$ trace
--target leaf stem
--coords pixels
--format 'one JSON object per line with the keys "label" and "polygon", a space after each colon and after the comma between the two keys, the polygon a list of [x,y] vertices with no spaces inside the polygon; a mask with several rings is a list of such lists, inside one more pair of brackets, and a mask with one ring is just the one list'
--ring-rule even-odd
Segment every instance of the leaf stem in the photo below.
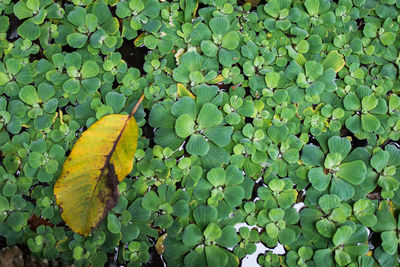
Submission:
{"label": "leaf stem", "polygon": [[134,115],[142,101],[143,101],[144,97],[145,97],[143,93],[142,96],[141,96],[136,104],[132,110],[129,116],[130,117],[132,117]]}

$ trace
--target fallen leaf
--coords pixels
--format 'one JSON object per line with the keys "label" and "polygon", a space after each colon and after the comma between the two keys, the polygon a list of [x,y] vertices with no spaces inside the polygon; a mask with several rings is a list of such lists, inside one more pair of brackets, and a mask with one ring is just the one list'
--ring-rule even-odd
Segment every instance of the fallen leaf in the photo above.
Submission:
{"label": "fallen leaf", "polygon": [[142,96],[138,102],[130,115],[124,115],[114,114],[103,117],[86,130],[75,144],[63,166],[62,171],[54,187],[54,191],[57,204],[61,207],[62,211],[61,215],[64,220],[73,231],[84,236],[88,235],[101,221],[113,207],[117,204],[119,196],[118,189],[118,184],[131,172],[138,139],[138,127],[133,115],[144,96]]}
{"label": "fallen leaf", "polygon": [[162,235],[158,238],[158,239],[156,243],[156,250],[159,255],[162,255],[165,251],[165,249],[164,242],[167,236],[167,233],[166,233]]}

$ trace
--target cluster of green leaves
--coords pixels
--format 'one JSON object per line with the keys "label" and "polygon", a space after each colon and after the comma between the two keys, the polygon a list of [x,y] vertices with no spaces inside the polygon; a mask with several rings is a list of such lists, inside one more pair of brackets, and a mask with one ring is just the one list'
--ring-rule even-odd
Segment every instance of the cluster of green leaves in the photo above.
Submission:
{"label": "cluster of green leaves", "polygon": [[[258,244],[269,248],[284,247],[281,254],[269,251],[258,256],[258,265],[267,266],[397,266],[399,261],[400,227],[400,119],[399,40],[400,2],[392,0],[271,0],[267,1],[199,0],[160,1],[156,0],[80,0],[60,1],[38,0],[1,0],[0,6],[0,146],[2,161],[0,168],[0,235],[6,239],[8,245],[25,244],[35,256],[82,266],[103,266],[113,254],[117,263],[137,266],[155,259],[154,246],[170,266],[237,266],[240,260],[255,252]],[[70,150],[83,131],[104,116],[111,114],[128,114],[142,93],[146,96],[143,106],[134,114],[139,126],[139,139],[132,173],[118,185],[120,195],[118,203],[88,238],[73,233],[63,221],[53,195],[54,183]]]}

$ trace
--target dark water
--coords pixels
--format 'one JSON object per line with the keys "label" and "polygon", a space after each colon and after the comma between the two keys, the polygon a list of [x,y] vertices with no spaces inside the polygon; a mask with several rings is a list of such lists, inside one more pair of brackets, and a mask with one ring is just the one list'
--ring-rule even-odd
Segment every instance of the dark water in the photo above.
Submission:
{"label": "dark water", "polygon": [[143,66],[145,62],[145,57],[148,53],[150,51],[145,46],[137,47],[134,45],[134,41],[132,40],[128,40],[124,39],[122,46],[118,49],[117,50],[121,55],[123,60],[127,63],[128,67],[133,67],[139,69],[142,75],[145,74],[144,69],[143,71]]}

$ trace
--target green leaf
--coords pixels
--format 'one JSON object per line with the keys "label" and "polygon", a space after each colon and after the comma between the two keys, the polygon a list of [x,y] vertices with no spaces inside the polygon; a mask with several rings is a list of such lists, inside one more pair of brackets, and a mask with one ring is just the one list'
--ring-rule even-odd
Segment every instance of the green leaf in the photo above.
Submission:
{"label": "green leaf", "polygon": [[[345,65],[345,61],[343,57],[343,55],[339,54],[337,50],[333,50],[323,59],[322,63],[324,70],[331,68],[335,70],[335,72],[339,72],[344,66]],[[320,0],[310,0],[312,1],[316,1],[318,2]]]}
{"label": "green leaf", "polygon": [[173,211],[171,214],[175,216],[181,217],[185,217],[188,215],[189,211],[189,206],[187,200],[182,199],[173,204],[172,209],[173,207]]}
{"label": "green leaf", "polygon": [[195,186],[194,193],[195,197],[201,200],[204,200],[210,197],[211,191],[213,188],[213,186],[208,182],[203,179],[200,179],[196,187]]}
{"label": "green leaf", "polygon": [[377,28],[374,24],[370,23],[366,23],[363,30],[363,35],[364,33],[365,37],[372,38],[376,37]]}
{"label": "green leaf", "polygon": [[41,83],[38,87],[38,95],[40,99],[44,102],[48,101],[50,99],[54,96],[55,92],[54,87],[46,83]]}
{"label": "green leaf", "polygon": [[[393,64],[389,63],[388,63],[384,65],[383,66],[380,71],[381,76],[391,79],[395,79],[397,74],[397,69]],[[382,106],[386,105],[386,101],[384,101]],[[388,111],[386,111],[382,113],[386,113]],[[379,107],[379,103],[378,105],[377,109]],[[375,112],[373,113],[378,113],[376,112]],[[375,108],[374,111],[376,110]],[[381,112],[380,114],[382,114]]]}
{"label": "green leaf", "polygon": [[228,257],[226,253],[223,249],[218,247],[214,245],[210,245],[205,247],[205,251],[207,263],[207,266],[212,267],[219,267],[224,266],[226,265],[228,261]]}
{"label": "green leaf", "polygon": [[332,210],[340,206],[340,199],[337,195],[331,194],[325,194],[319,198],[318,203],[322,210],[327,214],[331,213]]}
{"label": "green leaf", "polygon": [[68,93],[71,94],[78,94],[80,91],[80,85],[79,81],[74,78],[71,78],[64,82],[63,86],[63,90]]}
{"label": "green leaf", "polygon": [[41,32],[40,31],[40,27],[34,23],[32,18],[25,21],[18,27],[17,32],[22,38],[33,41],[34,40],[35,40],[40,37]]}
{"label": "green leaf", "polygon": [[185,96],[186,97],[182,97],[181,100],[174,103],[171,108],[171,112],[174,116],[178,117],[182,115],[183,114],[188,114],[194,120],[196,119],[197,111],[196,105],[194,99],[193,99],[189,97]]}
{"label": "green leaf", "polygon": [[274,144],[279,144],[283,142],[286,138],[288,133],[288,129],[285,125],[279,126],[272,125],[272,126],[267,129],[267,132]]}
{"label": "green leaf", "polygon": [[244,191],[242,187],[238,186],[233,186],[225,188],[224,193],[224,197],[225,199],[231,207],[236,207],[240,205],[241,204],[244,197]]}
{"label": "green leaf", "polygon": [[310,16],[313,16],[318,15],[319,10],[320,2],[319,0],[306,0],[304,3],[305,6]]}
{"label": "green leaf", "polygon": [[16,184],[9,181],[7,181],[2,189],[2,194],[7,197],[11,197],[14,196],[17,191],[17,186]]}
{"label": "green leaf", "polygon": [[178,136],[182,138],[186,138],[192,134],[194,133],[194,129],[195,123],[189,114],[186,113],[180,116],[179,116],[175,123],[175,130]]}
{"label": "green leaf", "polygon": [[280,208],[275,208],[270,210],[269,209],[268,215],[270,219],[274,222],[276,222],[284,218],[284,210]]}
{"label": "green leaf", "polygon": [[339,169],[336,174],[339,178],[340,177],[354,185],[358,185],[364,181],[367,170],[365,165],[363,161],[359,160],[358,160],[356,161],[355,161],[344,163],[339,166]]}
{"label": "green leaf", "polygon": [[376,224],[377,220],[376,216],[374,214],[370,213],[364,213],[356,215],[357,219],[364,225],[368,227],[372,227]]}
{"label": "green leaf", "polygon": [[345,124],[347,128],[348,129],[352,132],[355,133],[359,133],[362,129],[361,123],[361,119],[359,115],[355,115],[350,117],[346,120]]}
{"label": "green leaf", "polygon": [[319,233],[323,236],[327,238],[333,238],[331,237],[335,234],[336,228],[334,223],[330,221],[326,218],[320,220],[316,223],[316,227]]}
{"label": "green leaf", "polygon": [[324,154],[317,146],[313,145],[307,145],[304,145],[302,151],[301,160],[306,164],[312,166],[322,166],[324,161]]}
{"label": "green leaf", "polygon": [[353,229],[349,226],[342,226],[340,227],[339,227],[333,237],[333,240],[332,240],[335,246],[343,245],[350,237],[353,233]]}
{"label": "green leaf", "polygon": [[345,158],[350,151],[351,149],[351,144],[349,139],[344,137],[342,138],[338,136],[334,136],[328,139],[328,145],[330,153],[337,153],[341,155],[343,159]]}
{"label": "green leaf", "polygon": [[218,213],[216,208],[209,206],[205,206],[201,205],[203,206],[197,206],[193,211],[193,216],[196,223],[200,228],[200,229],[204,229],[209,223],[213,222],[217,219]]}
{"label": "green leaf", "polygon": [[378,180],[378,185],[382,187],[385,191],[394,191],[398,189],[400,184],[398,180],[392,177],[388,176],[380,176]]}
{"label": "green leaf", "polygon": [[222,229],[222,233],[221,237],[215,242],[220,246],[222,246],[227,248],[234,247],[239,241],[239,237],[236,232],[236,229],[231,225],[227,225]]}
{"label": "green leaf", "polygon": [[8,83],[10,80],[7,74],[3,73],[0,73],[0,85],[2,86]]}
{"label": "green leaf", "polygon": [[396,38],[396,34],[392,32],[384,32],[380,37],[380,39],[382,43],[382,44],[387,45],[392,45],[394,42]]}
{"label": "green leaf", "polygon": [[21,1],[18,1],[13,7],[13,12],[15,15],[19,20],[23,20],[23,19],[31,17],[33,14],[33,9],[28,8],[28,7],[25,2]]}
{"label": "green leaf", "polygon": [[331,182],[330,194],[335,194],[339,196],[340,198],[345,200],[349,199],[354,196],[355,192],[353,187],[351,184],[344,180],[336,177],[332,177]]}
{"label": "green leaf", "polygon": [[226,186],[237,185],[241,184],[242,183],[244,179],[244,175],[243,174],[238,168],[238,167],[231,165],[229,165],[226,169],[226,180],[225,182]]}
{"label": "green leaf", "polygon": [[220,168],[212,168],[207,174],[207,180],[215,187],[221,186],[225,184],[226,173],[225,173],[224,169]]}
{"label": "green leaf", "polygon": [[309,180],[314,188],[319,191],[323,191],[327,188],[330,183],[331,178],[331,174],[325,174],[324,172],[324,168],[320,167],[316,167],[318,168],[313,168],[308,172],[308,176]]}
{"label": "green leaf", "polygon": [[367,96],[365,96],[362,100],[362,107],[364,111],[369,111],[373,109],[377,106],[378,102],[378,100],[375,96],[371,95]]}
{"label": "green leaf", "polygon": [[366,114],[362,114],[361,117],[361,121],[362,129],[367,132],[373,132],[377,130],[380,126],[380,121],[373,115],[368,113]]}
{"label": "green leaf", "polygon": [[211,127],[207,128],[204,132],[204,135],[210,140],[216,144],[220,147],[224,147],[228,145],[229,144],[231,140],[231,136],[233,131],[232,127],[222,126],[213,126],[215,127]]}
{"label": "green leaf", "polygon": [[210,147],[208,152],[205,156],[201,157],[201,161],[204,168],[212,168],[221,166],[224,164],[228,164],[229,162],[229,153],[225,150],[217,146],[211,142],[209,144]]}
{"label": "green leaf", "polygon": [[211,31],[215,34],[225,35],[228,31],[230,25],[229,21],[225,17],[221,16],[213,18],[209,21],[209,24]]}
{"label": "green leaf", "polygon": [[39,102],[40,101],[38,95],[36,91],[36,88],[31,85],[27,85],[23,87],[22,87],[19,92],[18,95],[20,99],[29,105],[31,105],[31,106]]}
{"label": "green leaf", "polygon": [[105,97],[105,99],[106,105],[111,106],[113,109],[113,111],[115,114],[120,113],[125,105],[126,101],[126,97],[122,94],[117,93],[112,91],[113,92],[108,92]]}
{"label": "green leaf", "polygon": [[206,56],[210,57],[214,57],[216,56],[218,52],[218,48],[212,41],[208,40],[203,40],[200,45],[201,49]]}
{"label": "green leaf", "polygon": [[3,196],[0,196],[0,212],[3,212],[8,210],[9,208],[9,203],[7,198]]}
{"label": "green leaf", "polygon": [[206,155],[210,148],[209,144],[203,136],[199,134],[192,134],[190,137],[188,142],[186,146],[186,151],[192,155],[199,155],[201,156]]}
{"label": "green leaf", "polygon": [[351,259],[349,255],[341,249],[336,249],[335,252],[335,259],[336,263],[340,266],[344,266],[350,263],[351,263]]}
{"label": "green leaf", "polygon": [[84,35],[85,34],[74,32],[76,33],[72,33],[67,36],[66,40],[68,44],[69,45],[74,48],[81,48],[85,45],[88,38],[88,36]]}
{"label": "green leaf", "polygon": [[117,217],[113,214],[109,214],[107,217],[107,228],[111,233],[118,234],[121,232],[121,223]]}
{"label": "green leaf", "polygon": [[46,17],[47,13],[47,11],[43,9],[40,9],[36,15],[32,18],[33,23],[37,25],[39,25],[43,23]]}
{"label": "green leaf", "polygon": [[204,237],[209,241],[214,241],[222,236],[222,232],[221,228],[216,224],[217,223],[211,222],[206,228],[203,233],[204,233]]}
{"label": "green leaf", "polygon": [[367,199],[359,199],[359,200],[355,202],[353,207],[354,211],[355,214],[358,220],[363,224],[368,227],[370,227],[374,226],[377,220],[376,216],[374,215],[375,209],[374,205],[371,200]]}
{"label": "green leaf", "polygon": [[387,165],[389,161],[390,156],[389,152],[381,150],[380,150],[371,157],[370,163],[371,165],[376,171],[381,172]]}
{"label": "green leaf", "polygon": [[288,208],[289,207],[296,202],[297,196],[298,196],[298,192],[294,189],[289,189],[291,190],[286,190],[280,193],[279,197],[277,199],[279,206],[280,207],[284,209]]}
{"label": "green leaf", "polygon": [[195,18],[197,7],[198,9],[198,1],[194,0],[185,0],[184,3],[185,8],[184,9],[184,14],[185,22],[191,22],[193,18]]}
{"label": "green leaf", "polygon": [[205,103],[202,107],[199,113],[198,118],[197,120],[200,126],[204,128],[211,127],[218,125],[222,122],[222,115],[221,113],[215,105],[210,103]]}
{"label": "green leaf", "polygon": [[97,76],[99,72],[99,68],[96,62],[91,60],[89,60],[84,63],[81,70],[81,74],[83,79],[91,78]]}
{"label": "green leaf", "polygon": [[192,250],[189,254],[185,256],[184,261],[185,266],[192,267],[202,266],[206,266],[206,260],[204,252],[204,250],[200,251],[194,250]]}
{"label": "green leaf", "polygon": [[132,10],[137,12],[138,13],[142,11],[145,7],[145,6],[142,0],[132,0],[134,1],[129,1],[129,6]]}
{"label": "green leaf", "polygon": [[318,266],[326,265],[327,266],[333,266],[332,252],[331,249],[320,249],[315,251],[313,259]]}
{"label": "green leaf", "polygon": [[288,245],[295,241],[296,239],[296,233],[292,229],[286,228],[285,229],[281,229],[278,233],[279,242],[283,245]]}
{"label": "green leaf", "polygon": [[167,228],[173,223],[173,219],[171,215],[169,214],[162,214],[158,216],[157,216],[154,221],[154,226],[162,228]]}
{"label": "green leaf", "polygon": [[379,204],[379,207],[376,213],[376,214],[378,221],[372,228],[373,231],[377,232],[381,232],[395,230],[396,226],[396,220],[391,212],[390,207],[387,201],[385,200]]}
{"label": "green leaf", "polygon": [[268,87],[268,88],[275,89],[278,85],[280,78],[280,74],[272,71],[273,72],[270,72],[266,73],[265,77],[265,81]]}
{"label": "green leaf", "polygon": [[159,127],[166,128],[174,128],[175,124],[174,120],[176,119],[171,115],[171,114],[167,108],[163,105],[159,103],[154,105],[150,112],[149,121],[150,126],[154,127],[155,128]]}
{"label": "green leaf", "polygon": [[361,105],[359,98],[353,93],[350,93],[346,95],[343,100],[343,104],[346,109],[347,110],[356,111],[360,109]]}
{"label": "green leaf", "polygon": [[239,44],[240,37],[238,32],[230,31],[232,32],[229,32],[225,35],[223,36],[222,40],[221,47],[225,48],[229,50],[233,50],[236,49]]}
{"label": "green leaf", "polygon": [[71,11],[69,13],[67,17],[68,21],[77,26],[85,25],[85,22],[86,12],[84,8],[80,6],[75,6],[75,8]]}
{"label": "green leaf", "polygon": [[218,54],[219,62],[220,62],[222,66],[226,67],[230,67],[230,66],[239,62],[240,58],[240,53],[236,50],[229,50],[222,48],[220,48]]}
{"label": "green leaf", "polygon": [[280,9],[280,4],[279,0],[270,0],[272,1],[268,1],[268,2],[264,7],[264,11],[269,15],[275,18],[278,18],[281,7]]}
{"label": "green leaf", "polygon": [[198,244],[202,241],[203,237],[203,233],[202,232],[197,225],[193,224],[189,224],[185,229],[182,236],[182,242],[186,245],[190,247],[194,246],[194,245]]}
{"label": "green leaf", "polygon": [[399,246],[399,241],[398,239],[395,231],[386,231],[381,234],[382,246],[385,252],[391,255],[395,254],[397,252],[398,244]]}
{"label": "green leaf", "polygon": [[312,79],[313,81],[323,73],[323,66],[319,63],[315,61],[307,61],[305,64],[305,66],[306,76]]}
{"label": "green leaf", "polygon": [[157,211],[159,210],[159,206],[162,204],[161,201],[158,196],[154,191],[148,191],[143,198],[142,203],[143,208],[144,208],[151,211]]}
{"label": "green leaf", "polygon": [[337,165],[339,165],[342,159],[342,156],[338,153],[328,153],[325,159],[324,163],[324,167],[329,170],[334,169],[335,169]]}
{"label": "green leaf", "polygon": [[96,29],[98,25],[98,20],[96,16],[92,14],[87,14],[85,18],[85,23],[89,31],[90,32],[94,32]]}

